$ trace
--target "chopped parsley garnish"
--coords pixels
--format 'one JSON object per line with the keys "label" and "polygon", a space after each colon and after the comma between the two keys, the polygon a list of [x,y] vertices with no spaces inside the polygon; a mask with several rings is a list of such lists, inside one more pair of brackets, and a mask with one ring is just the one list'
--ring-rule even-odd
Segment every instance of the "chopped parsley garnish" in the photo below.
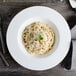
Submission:
{"label": "chopped parsley garnish", "polygon": [[43,40],[43,37],[39,34],[38,33],[37,38],[38,41]]}

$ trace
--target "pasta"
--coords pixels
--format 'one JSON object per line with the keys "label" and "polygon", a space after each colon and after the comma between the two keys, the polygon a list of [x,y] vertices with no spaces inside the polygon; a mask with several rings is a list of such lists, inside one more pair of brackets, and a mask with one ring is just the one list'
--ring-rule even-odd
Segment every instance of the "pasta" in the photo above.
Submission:
{"label": "pasta", "polygon": [[34,22],[30,24],[31,25],[26,26],[22,33],[22,41],[24,46],[30,54],[35,55],[41,55],[45,54],[50,51],[51,51],[52,47],[54,46],[55,40],[55,34],[53,30],[54,29],[50,29],[52,28],[46,24],[45,24],[42,22]]}

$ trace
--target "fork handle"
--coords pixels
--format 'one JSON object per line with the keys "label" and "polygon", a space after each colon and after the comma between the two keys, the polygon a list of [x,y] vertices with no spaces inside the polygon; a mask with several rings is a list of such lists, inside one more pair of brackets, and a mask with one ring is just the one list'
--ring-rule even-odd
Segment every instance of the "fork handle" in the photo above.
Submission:
{"label": "fork handle", "polygon": [[2,53],[0,51],[0,55],[2,60],[6,66],[10,66],[9,65]]}
{"label": "fork handle", "polygon": [[4,54],[6,53],[6,49],[4,39],[2,32],[2,30],[0,30],[0,37],[2,49]]}

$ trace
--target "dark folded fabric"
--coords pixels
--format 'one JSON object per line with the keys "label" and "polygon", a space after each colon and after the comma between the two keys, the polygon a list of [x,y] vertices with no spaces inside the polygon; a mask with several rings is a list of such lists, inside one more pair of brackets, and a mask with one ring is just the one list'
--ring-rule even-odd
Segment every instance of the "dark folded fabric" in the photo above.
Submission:
{"label": "dark folded fabric", "polygon": [[72,69],[71,68],[72,56],[73,45],[72,42],[71,42],[68,54],[67,55],[64,59],[61,64],[62,66],[63,67],[68,70]]}
{"label": "dark folded fabric", "polygon": [[[64,59],[61,64],[65,69],[70,70],[71,69],[72,59],[73,46],[72,41],[71,42],[68,54],[67,55]],[[68,25],[69,23],[70,30],[73,28],[76,23],[76,16],[75,15],[70,17],[67,19]]]}
{"label": "dark folded fabric", "polygon": [[67,21],[69,25],[69,26],[71,30],[74,26],[75,24],[76,26],[76,15],[75,15],[68,17]]}

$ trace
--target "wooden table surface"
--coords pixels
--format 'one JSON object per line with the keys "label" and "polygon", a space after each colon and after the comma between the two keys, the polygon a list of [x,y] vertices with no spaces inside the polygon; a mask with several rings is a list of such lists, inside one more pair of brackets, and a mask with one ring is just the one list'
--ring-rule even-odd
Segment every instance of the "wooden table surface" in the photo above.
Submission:
{"label": "wooden table surface", "polygon": [[[38,0],[34,1],[36,0],[32,1],[34,0],[27,2],[28,1],[23,2],[25,1],[21,2],[0,2],[0,14],[2,15],[3,19],[3,27],[5,38],[6,36],[6,32],[9,24],[12,18],[20,11],[25,8],[30,7],[28,6],[40,5],[47,6],[56,10],[65,18],[68,23],[71,29],[75,23],[76,25],[76,11],[74,11],[74,8],[73,10],[69,4],[69,1],[68,0],[64,0],[64,2],[59,2],[59,0],[44,0],[40,1],[42,0],[36,1]],[[10,76],[8,75],[15,76],[31,76],[29,75],[34,76],[76,76],[76,73],[72,71],[72,72],[69,71],[67,72],[59,65],[55,67],[52,69],[51,69],[44,71],[32,71],[24,68],[19,65],[13,60],[8,51],[7,49],[7,54],[4,54],[4,55],[6,59],[10,65],[9,67],[5,66],[0,57],[0,76]],[[1,47],[0,46],[0,51],[2,51]]]}

